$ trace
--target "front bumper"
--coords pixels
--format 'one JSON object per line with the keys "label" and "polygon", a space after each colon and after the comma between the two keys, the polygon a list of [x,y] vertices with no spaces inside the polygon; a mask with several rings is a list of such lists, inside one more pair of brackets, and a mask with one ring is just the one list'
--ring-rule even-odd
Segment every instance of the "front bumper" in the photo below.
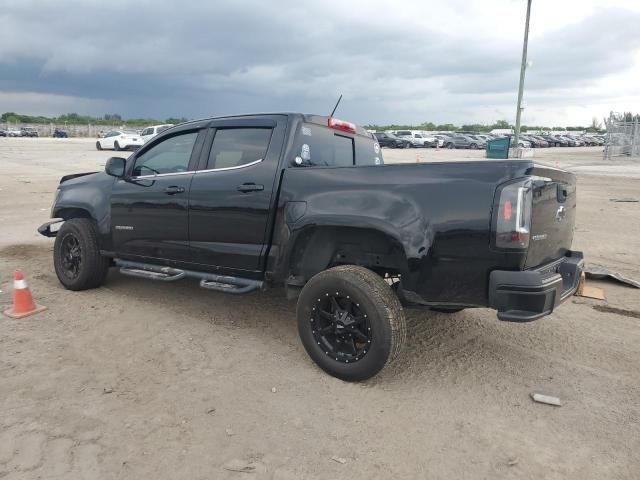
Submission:
{"label": "front bumper", "polygon": [[55,237],[57,234],[57,230],[52,230],[52,226],[60,223],[64,221],[63,219],[58,219],[46,223],[42,225],[37,229],[40,234],[47,237]]}
{"label": "front bumper", "polygon": [[565,299],[574,294],[577,289],[584,266],[583,253],[573,251],[567,253],[565,257],[532,270],[518,271],[494,271],[490,273],[489,290],[489,306],[497,310],[498,319],[506,321],[521,322],[533,321],[551,313]]}

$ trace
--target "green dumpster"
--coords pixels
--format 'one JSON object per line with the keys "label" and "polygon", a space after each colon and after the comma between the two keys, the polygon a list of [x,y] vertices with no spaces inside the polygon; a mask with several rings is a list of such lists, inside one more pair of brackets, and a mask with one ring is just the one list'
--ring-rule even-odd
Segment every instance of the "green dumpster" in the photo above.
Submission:
{"label": "green dumpster", "polygon": [[509,151],[511,137],[502,137],[502,138],[492,139],[487,142],[486,151],[486,157],[494,159],[507,159]]}

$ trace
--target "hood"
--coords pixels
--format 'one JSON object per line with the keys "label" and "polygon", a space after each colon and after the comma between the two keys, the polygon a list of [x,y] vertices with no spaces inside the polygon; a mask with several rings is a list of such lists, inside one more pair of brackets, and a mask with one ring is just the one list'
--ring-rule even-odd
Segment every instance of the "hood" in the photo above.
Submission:
{"label": "hood", "polygon": [[70,184],[83,183],[84,179],[81,181],[76,181],[70,182],[72,180],[77,179],[81,177],[85,177],[90,175],[92,176],[97,174],[101,172],[86,172],[84,173],[72,174],[63,176],[60,180],[59,184],[62,184],[68,182]]}

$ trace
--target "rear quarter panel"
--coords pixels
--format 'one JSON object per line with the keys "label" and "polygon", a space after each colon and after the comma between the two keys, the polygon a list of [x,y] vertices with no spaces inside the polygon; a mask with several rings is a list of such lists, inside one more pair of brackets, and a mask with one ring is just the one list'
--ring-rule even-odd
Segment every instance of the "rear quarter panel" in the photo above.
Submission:
{"label": "rear quarter panel", "polygon": [[[403,246],[407,260],[407,270],[403,274],[403,288],[417,293],[430,302],[458,302],[470,305],[485,305],[489,272],[498,267],[505,269],[520,269],[524,261],[524,253],[495,252],[490,248],[491,216],[495,190],[498,184],[526,174],[532,167],[530,160],[515,161],[486,161],[328,168],[290,168],[284,169],[278,206],[281,220],[277,226],[273,241],[276,269],[285,272],[289,252],[298,234],[306,228],[320,225],[345,226],[377,229],[394,238]],[[285,212],[288,202],[304,202],[303,214],[287,218]]]}

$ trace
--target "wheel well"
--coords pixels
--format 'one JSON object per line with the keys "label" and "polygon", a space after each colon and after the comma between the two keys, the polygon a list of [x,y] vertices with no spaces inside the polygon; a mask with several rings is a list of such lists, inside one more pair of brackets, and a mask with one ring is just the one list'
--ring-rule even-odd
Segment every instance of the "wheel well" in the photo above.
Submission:
{"label": "wheel well", "polygon": [[87,218],[91,219],[92,217],[90,213],[86,210],[79,208],[63,208],[56,212],[56,218],[63,218],[64,220],[68,220],[74,218]]}
{"label": "wheel well", "polygon": [[406,271],[407,262],[404,250],[400,243],[389,235],[375,229],[351,227],[314,227],[306,230],[300,234],[293,248],[289,265],[290,275],[296,277],[304,283],[317,273],[331,267],[339,265],[359,265],[370,269],[382,275],[386,274],[397,275]]}

